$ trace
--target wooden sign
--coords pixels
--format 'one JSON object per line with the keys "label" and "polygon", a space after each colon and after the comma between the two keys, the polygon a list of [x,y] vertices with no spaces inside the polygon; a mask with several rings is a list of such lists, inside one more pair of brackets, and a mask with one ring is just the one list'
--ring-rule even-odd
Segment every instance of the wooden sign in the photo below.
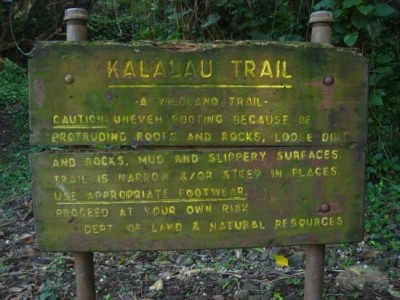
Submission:
{"label": "wooden sign", "polygon": [[364,157],[363,150],[366,141],[368,72],[366,60],[354,52],[313,44],[287,44],[242,42],[193,45],[185,43],[171,44],[141,43],[125,45],[104,43],[45,43],[38,46],[30,63],[30,105],[31,143],[53,147],[91,145],[104,149],[104,145],[125,146],[123,150],[101,151],[90,148],[78,150],[47,152],[32,155],[34,209],[39,246],[44,250],[65,251],[113,251],[243,247],[355,242],[363,238]]}
{"label": "wooden sign", "polygon": [[48,152],[32,155],[33,177],[33,196],[35,200],[35,218],[39,244],[42,249],[56,251],[110,251],[215,248],[355,242],[362,239],[363,217],[363,188],[364,180],[362,149],[310,147],[302,149],[286,148],[263,148],[232,149],[135,151],[89,152]]}
{"label": "wooden sign", "polygon": [[200,44],[160,44],[142,43],[126,45],[86,43],[69,43],[41,43],[34,52],[35,58],[30,60],[31,114],[32,144],[55,145],[144,145],[253,146],[280,146],[347,145],[366,141],[367,87],[367,61],[358,54],[333,47],[310,44],[240,43]]}

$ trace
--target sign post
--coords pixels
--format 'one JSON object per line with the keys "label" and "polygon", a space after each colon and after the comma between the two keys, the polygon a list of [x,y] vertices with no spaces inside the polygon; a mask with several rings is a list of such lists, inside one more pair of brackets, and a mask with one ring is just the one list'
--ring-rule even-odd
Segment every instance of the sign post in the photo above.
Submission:
{"label": "sign post", "polygon": [[[74,252],[75,275],[76,281],[77,298],[80,299],[95,300],[96,298],[94,269],[93,252],[88,252]],[[67,41],[73,41],[78,42],[87,40],[87,23],[89,18],[86,10],[79,8],[71,8],[66,10],[64,20],[67,24]],[[73,83],[74,78],[67,74],[64,79],[64,81],[69,84]]]}
{"label": "sign post", "polygon": [[[306,261],[304,293],[304,300],[322,300],[323,294],[323,285],[325,261],[325,244],[305,245]],[[331,12],[323,11],[319,11],[311,14],[309,22],[312,26],[312,30],[311,43],[331,44],[332,36],[332,29],[333,17]],[[328,211],[331,208],[327,207]]]}
{"label": "sign post", "polygon": [[[138,42],[130,44],[94,43],[44,43],[37,46],[30,64],[30,107],[31,143],[50,146],[54,150],[31,155],[36,230],[40,248],[50,251],[74,251],[76,259],[78,297],[84,299],[95,298],[92,251],[163,250],[307,245],[306,295],[322,295],[325,244],[355,242],[363,238],[364,155],[363,148],[366,142],[367,86],[367,61],[352,51],[311,43],[285,44],[247,41],[207,44]],[[84,145],[97,148],[72,148],[56,150],[60,147]],[[99,151],[97,146],[108,146]]]}

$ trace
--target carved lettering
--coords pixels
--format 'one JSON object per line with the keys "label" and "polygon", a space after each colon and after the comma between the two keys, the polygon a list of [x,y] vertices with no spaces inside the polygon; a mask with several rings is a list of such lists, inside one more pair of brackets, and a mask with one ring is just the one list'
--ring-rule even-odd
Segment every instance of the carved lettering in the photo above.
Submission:
{"label": "carved lettering", "polygon": [[113,224],[87,224],[85,225],[84,226],[84,233],[87,234],[99,234],[109,232],[111,232],[113,227]]}
{"label": "carved lettering", "polygon": [[275,78],[291,79],[293,76],[287,72],[287,64],[286,60],[276,60],[275,64],[271,63],[268,59],[261,62],[257,62],[251,59],[247,60],[233,59],[229,62],[234,66],[233,73],[235,78],[243,77],[246,78],[261,78],[266,77],[270,79]]}
{"label": "carved lettering", "polygon": [[154,233],[173,232],[181,232],[182,230],[182,223],[178,223],[180,222],[176,223],[151,223],[151,232]]}
{"label": "carved lettering", "polygon": [[275,219],[274,230],[281,229],[304,228],[328,227],[337,226],[343,226],[344,221],[342,216],[338,216],[334,217],[333,216],[325,217],[319,217],[295,218]]}
{"label": "carved lettering", "polygon": [[75,207],[73,208],[57,208],[55,211],[55,217],[58,218],[75,218],[79,217],[86,218],[105,218],[109,217],[110,213],[108,208],[94,207]]}
{"label": "carved lettering", "polygon": [[130,59],[123,62],[118,60],[110,60],[106,61],[106,77],[109,78],[119,79],[132,78],[166,78],[164,77],[178,78],[182,77],[187,78],[195,77],[204,78],[210,78],[213,73],[213,63],[211,59],[202,59],[194,61],[190,59],[185,62],[183,66],[176,62],[172,59],[167,61],[161,60],[157,60],[154,62],[147,61],[144,59],[133,60],[135,59]]}
{"label": "carved lettering", "polygon": [[62,159],[54,159],[52,165],[53,168],[64,168],[66,167],[73,168],[76,166],[76,162],[75,158],[66,158]]}
{"label": "carved lettering", "polygon": [[210,232],[221,231],[239,231],[260,230],[265,230],[265,226],[262,220],[240,220],[238,221],[225,221],[213,222],[209,223],[209,230]]}

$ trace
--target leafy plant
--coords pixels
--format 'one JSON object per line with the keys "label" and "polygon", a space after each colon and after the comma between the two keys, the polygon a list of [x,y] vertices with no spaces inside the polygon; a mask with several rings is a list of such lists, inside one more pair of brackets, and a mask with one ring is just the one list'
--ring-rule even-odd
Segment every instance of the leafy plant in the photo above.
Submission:
{"label": "leafy plant", "polygon": [[284,300],[284,299],[280,292],[274,292],[273,297],[272,299],[275,300]]}
{"label": "leafy plant", "polygon": [[400,235],[399,231],[400,213],[400,205],[398,201],[400,193],[400,184],[396,183],[392,183],[387,185],[382,181],[375,185],[371,183],[368,183],[367,188],[367,201],[368,199],[367,213],[368,217],[365,226],[369,236],[369,243],[374,246],[383,251],[393,250],[394,251],[400,251]]}
{"label": "leafy plant", "polygon": [[222,285],[222,289],[225,289],[233,285],[238,283],[238,279],[235,277],[229,277],[225,279],[224,280]]}
{"label": "leafy plant", "polygon": [[172,2],[172,14],[168,17],[175,21],[184,39],[198,41],[229,39],[287,40],[296,41],[304,39],[307,27],[307,21],[310,5],[302,1],[247,1],[237,0],[199,1],[194,4],[187,1],[180,0]]}
{"label": "leafy plant", "polygon": [[89,29],[90,39],[93,40],[128,42],[134,40],[161,40],[182,39],[175,25],[177,21],[173,18],[168,18],[174,12],[169,1],[152,1],[148,0],[139,2],[135,1],[122,1],[116,6],[116,2],[106,1],[98,1],[91,14],[90,21],[88,24]]}
{"label": "leafy plant", "polygon": [[6,60],[0,60],[0,79],[1,83],[0,88],[0,105],[3,107],[9,107],[16,104],[20,101],[26,101],[28,93],[27,74],[26,70],[25,70],[9,60],[5,59]]}
{"label": "leafy plant", "polygon": [[29,129],[28,114],[28,92],[27,71],[8,60],[0,61],[0,103],[1,107],[5,107],[7,112],[12,116],[15,122],[14,129],[15,136],[19,137],[21,142],[26,143],[27,141]]}
{"label": "leafy plant", "polygon": [[57,295],[55,285],[52,281],[48,280],[42,286],[39,292],[39,300],[55,300],[57,299]]}

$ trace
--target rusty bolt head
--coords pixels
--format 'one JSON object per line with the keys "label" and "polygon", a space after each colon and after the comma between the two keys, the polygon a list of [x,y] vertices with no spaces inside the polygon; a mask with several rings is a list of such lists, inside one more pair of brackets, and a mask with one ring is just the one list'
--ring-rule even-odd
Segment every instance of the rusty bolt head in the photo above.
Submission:
{"label": "rusty bolt head", "polygon": [[334,78],[331,76],[325,76],[323,79],[323,83],[328,86],[332,85],[334,82]]}
{"label": "rusty bolt head", "polygon": [[64,82],[67,84],[72,84],[75,80],[75,79],[72,75],[68,74],[64,77]]}
{"label": "rusty bolt head", "polygon": [[325,213],[329,212],[331,208],[329,204],[327,203],[325,203],[320,206],[320,211],[324,213]]}

